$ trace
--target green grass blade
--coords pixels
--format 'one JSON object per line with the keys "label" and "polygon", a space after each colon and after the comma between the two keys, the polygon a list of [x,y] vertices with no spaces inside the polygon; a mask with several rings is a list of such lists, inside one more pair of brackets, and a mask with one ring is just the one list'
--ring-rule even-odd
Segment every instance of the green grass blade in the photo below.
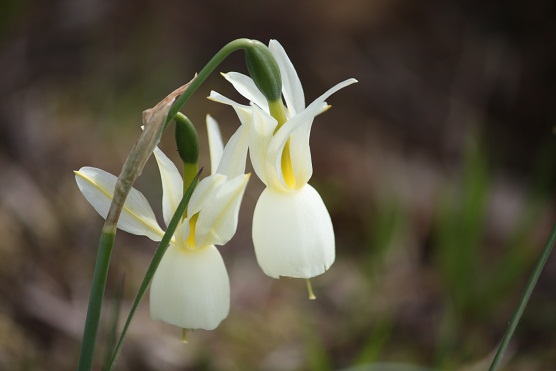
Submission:
{"label": "green grass blade", "polygon": [[519,322],[540,275],[556,242],[556,224],[554,224],[551,234],[545,245],[530,277],[525,290],[518,306],[506,331],[491,365],[488,371],[495,371],[499,365],[512,337],[515,330]]}

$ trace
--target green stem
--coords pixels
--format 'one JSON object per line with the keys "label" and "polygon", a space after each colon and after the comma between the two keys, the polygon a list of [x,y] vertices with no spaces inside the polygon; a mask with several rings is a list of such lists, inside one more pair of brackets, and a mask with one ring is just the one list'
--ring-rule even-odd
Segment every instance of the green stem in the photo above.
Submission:
{"label": "green stem", "polygon": [[202,168],[192,180],[175,212],[161,241],[155,253],[139,289],[126,321],[123,329],[115,349],[112,354],[111,360],[109,364],[108,371],[112,370],[115,365],[118,356],[129,327],[140,302],[150,283],[163,256],[167,249],[177,227],[185,210],[198,181]]}
{"label": "green stem", "polygon": [[252,48],[254,41],[246,38],[241,38],[230,42],[226,45],[218,52],[214,56],[205,66],[192,81],[182,94],[176,99],[169,112],[166,122],[166,126],[172,121],[180,109],[213,71],[225,58],[235,51],[239,50]]}
{"label": "green stem", "polygon": [[554,224],[551,234],[545,245],[530,277],[520,302],[508,326],[491,365],[488,371],[495,371],[499,365],[508,346],[511,338],[518,324],[541,273],[556,242],[556,224]]}
{"label": "green stem", "polygon": [[[100,317],[102,301],[104,294],[106,281],[111,257],[111,253],[115,237],[115,231],[110,231],[106,232],[103,230],[100,238],[97,259],[89,301],[86,320],[79,361],[78,370],[91,370],[92,366],[94,349],[96,341],[96,331]],[[95,332],[86,330],[95,327]]]}

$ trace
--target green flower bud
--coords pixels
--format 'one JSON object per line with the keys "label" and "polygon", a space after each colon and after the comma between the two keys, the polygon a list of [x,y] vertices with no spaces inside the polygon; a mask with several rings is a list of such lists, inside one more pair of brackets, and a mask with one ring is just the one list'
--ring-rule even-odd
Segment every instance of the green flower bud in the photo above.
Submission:
{"label": "green flower bud", "polygon": [[175,135],[178,152],[184,164],[197,164],[199,156],[199,140],[197,132],[193,124],[185,115],[178,113],[175,118],[176,124]]}
{"label": "green flower bud", "polygon": [[263,94],[269,102],[275,102],[281,99],[282,83],[279,67],[276,61],[267,46],[256,40],[250,40],[249,45],[245,50],[247,67],[252,78],[258,88]]}

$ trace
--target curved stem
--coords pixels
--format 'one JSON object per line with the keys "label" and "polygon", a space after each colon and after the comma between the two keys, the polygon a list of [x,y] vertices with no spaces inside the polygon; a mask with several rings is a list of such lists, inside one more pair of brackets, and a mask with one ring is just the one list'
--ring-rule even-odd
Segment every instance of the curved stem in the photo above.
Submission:
{"label": "curved stem", "polygon": [[494,358],[489,368],[489,371],[495,371],[499,365],[523,313],[539,277],[550,254],[556,242],[556,224],[554,224],[551,234],[545,245],[530,277],[525,290],[518,306],[508,326]]}
{"label": "curved stem", "polygon": [[166,122],[166,126],[172,121],[180,109],[220,63],[228,56],[235,51],[252,47],[253,41],[246,38],[241,38],[230,42],[226,45],[218,52],[212,58],[192,81],[185,91],[176,99],[169,112]]}

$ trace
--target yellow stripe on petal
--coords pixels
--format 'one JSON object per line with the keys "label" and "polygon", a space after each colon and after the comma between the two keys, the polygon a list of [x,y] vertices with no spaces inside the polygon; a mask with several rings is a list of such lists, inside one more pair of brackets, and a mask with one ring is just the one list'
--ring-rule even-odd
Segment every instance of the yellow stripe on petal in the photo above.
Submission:
{"label": "yellow stripe on petal", "polygon": [[[123,207],[118,223],[118,228],[132,234],[139,235],[144,235],[155,241],[160,241],[164,233],[158,224],[153,211],[143,194],[136,189],[132,188]],[[75,172],[77,184],[82,193],[87,200],[103,218],[106,218],[112,200],[117,179],[114,175],[100,169],[89,167],[84,167]]]}
{"label": "yellow stripe on petal", "polygon": [[285,182],[289,189],[295,189],[296,185],[296,180],[295,175],[293,169],[291,156],[290,151],[290,141],[288,140],[285,145],[282,153],[281,162],[282,175]]}

